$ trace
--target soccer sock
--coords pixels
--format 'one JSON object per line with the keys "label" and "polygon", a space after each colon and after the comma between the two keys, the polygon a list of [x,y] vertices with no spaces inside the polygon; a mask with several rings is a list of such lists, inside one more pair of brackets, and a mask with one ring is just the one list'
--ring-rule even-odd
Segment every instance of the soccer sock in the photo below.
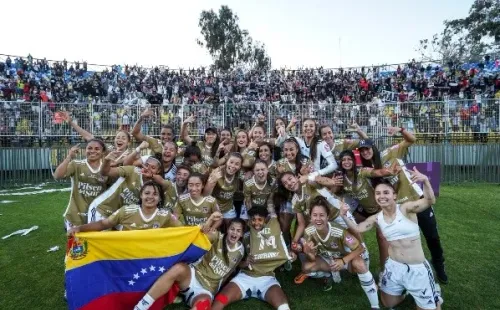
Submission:
{"label": "soccer sock", "polygon": [[358,277],[360,281],[362,288],[365,292],[368,298],[372,308],[379,308],[379,302],[377,293],[377,289],[372,275],[369,271],[363,274],[358,274]]}
{"label": "soccer sock", "polygon": [[362,242],[361,244],[365,250],[364,251],[361,255],[361,256],[365,262],[365,264],[368,270],[369,270],[370,264],[370,258],[367,246],[366,246],[365,242]]}
{"label": "soccer sock", "polygon": [[152,306],[155,301],[149,294],[146,294],[139,302],[134,308],[134,310],[147,310]]}

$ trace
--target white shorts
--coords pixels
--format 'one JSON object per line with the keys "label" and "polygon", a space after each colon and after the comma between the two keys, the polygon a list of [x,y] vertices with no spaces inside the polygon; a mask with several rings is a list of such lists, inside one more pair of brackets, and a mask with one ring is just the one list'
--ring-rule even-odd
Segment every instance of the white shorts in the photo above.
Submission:
{"label": "white shorts", "polygon": [[292,204],[292,203],[288,201],[281,205],[280,209],[280,213],[283,213],[294,214]]}
{"label": "white shorts", "polygon": [[281,286],[275,277],[271,276],[252,277],[240,271],[231,281],[237,285],[240,289],[242,295],[242,299],[246,299],[251,297],[259,299],[264,301],[268,289],[275,285]]}
{"label": "white shorts", "polygon": [[[346,223],[343,218],[339,215],[333,220],[329,222],[334,223],[335,223],[339,225],[345,229],[349,228],[348,227]],[[356,222],[353,216],[352,217],[352,213],[348,211],[347,214],[347,218],[356,223]]]}
{"label": "white shorts", "polygon": [[202,286],[196,278],[195,271],[193,267],[192,266],[190,267],[191,273],[191,277],[189,286],[187,289],[180,292],[184,297],[184,300],[188,306],[192,307],[193,305],[192,303],[195,298],[200,295],[208,295],[212,301],[213,299],[213,294]]}
{"label": "white shorts", "polygon": [[439,301],[439,294],[436,290],[435,285],[435,281],[433,275],[432,270],[427,261],[421,264],[416,264],[412,265],[400,263],[388,258],[385,264],[385,269],[382,277],[380,289],[385,293],[390,295],[397,296],[402,295],[403,290],[405,290],[412,295],[418,307],[425,309],[434,309]]}

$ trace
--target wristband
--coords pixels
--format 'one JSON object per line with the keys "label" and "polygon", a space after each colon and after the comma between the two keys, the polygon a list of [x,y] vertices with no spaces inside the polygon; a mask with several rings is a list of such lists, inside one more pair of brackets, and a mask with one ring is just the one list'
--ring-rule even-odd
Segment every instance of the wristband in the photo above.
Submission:
{"label": "wristband", "polygon": [[139,154],[140,154],[141,150],[140,147],[138,147],[134,150]]}
{"label": "wristband", "polygon": [[343,258],[341,258],[342,261],[344,265],[346,264]]}

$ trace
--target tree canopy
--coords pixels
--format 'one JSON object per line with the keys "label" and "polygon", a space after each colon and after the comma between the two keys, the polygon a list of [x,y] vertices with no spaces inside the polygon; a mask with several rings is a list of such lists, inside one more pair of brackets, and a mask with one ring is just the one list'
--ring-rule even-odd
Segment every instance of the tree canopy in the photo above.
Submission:
{"label": "tree canopy", "polygon": [[239,18],[228,6],[222,5],[217,14],[214,10],[207,11],[203,10],[200,15],[198,24],[203,38],[196,41],[201,47],[205,47],[213,59],[215,69],[228,70],[239,65],[246,66],[252,69],[270,69],[271,65],[271,59],[267,54],[265,44],[253,40],[248,31],[239,27]]}
{"label": "tree canopy", "polygon": [[430,39],[423,39],[419,41],[419,46],[417,50],[424,61],[434,60],[438,59],[447,62],[480,61],[485,54],[496,53],[500,51],[500,1],[496,0],[477,0],[472,4],[467,17],[444,21],[444,28],[441,33],[436,34]]}

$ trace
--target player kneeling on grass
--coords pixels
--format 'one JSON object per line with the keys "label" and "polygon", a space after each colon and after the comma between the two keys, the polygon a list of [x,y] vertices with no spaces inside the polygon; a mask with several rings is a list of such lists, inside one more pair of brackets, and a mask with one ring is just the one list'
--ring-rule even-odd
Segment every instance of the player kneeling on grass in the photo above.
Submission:
{"label": "player kneeling on grass", "polygon": [[279,310],[289,310],[288,301],[286,296],[274,274],[274,270],[283,264],[291,258],[285,245],[277,216],[273,212],[268,219],[269,213],[265,207],[255,206],[248,211],[250,230],[245,236],[244,241],[247,252],[247,259],[240,264],[241,270],[222,290],[215,298],[212,308],[214,310],[218,310],[222,309],[229,304],[242,299],[253,297],[264,301],[270,304],[275,308]]}
{"label": "player kneeling on grass", "polygon": [[[325,198],[318,196],[311,201],[311,208],[310,212],[311,224],[306,228],[303,242],[303,250],[307,260],[302,266],[303,272],[307,273],[321,271],[334,273],[345,269],[358,275],[362,287],[369,300],[372,309],[379,309],[379,305],[376,285],[372,275],[366,266],[365,262],[360,256],[364,250],[359,241],[345,229],[336,224],[332,224],[328,221],[330,209]],[[329,277],[325,290],[330,290],[333,282],[332,277]]]}
{"label": "player kneeling on grass", "polygon": [[222,234],[213,230],[207,234],[212,244],[210,251],[205,254],[200,263],[193,266],[182,263],[176,264],[159,278],[139,303],[135,306],[134,310],[148,310],[155,300],[167,293],[175,282],[178,284],[181,291],[185,298],[185,302],[194,310],[209,310],[213,297],[227,277],[232,274],[240,262],[244,255],[244,251],[243,244],[239,241],[243,235],[245,224],[241,219],[232,219],[226,234]]}
{"label": "player kneeling on grass", "polygon": [[[157,228],[178,227],[184,225],[170,212],[162,207],[165,200],[163,190],[159,184],[149,181],[144,184],[140,191],[139,205],[130,205],[124,206],[115,212],[109,217],[96,222],[74,227],[69,231],[70,235],[78,232],[99,231],[106,230],[115,227],[119,230],[140,230]],[[220,212],[214,212],[207,222],[216,222],[221,220]]]}
{"label": "player kneeling on grass", "polygon": [[348,207],[341,207],[341,214],[350,228],[362,233],[367,231],[377,225],[389,243],[389,257],[385,264],[385,268],[381,282],[381,300],[386,307],[394,307],[403,301],[405,296],[401,293],[405,290],[413,296],[418,309],[441,309],[442,300],[438,291],[438,285],[435,283],[431,267],[425,258],[420,238],[420,232],[417,219],[417,213],[424,211],[435,203],[435,196],[428,178],[415,169],[411,173],[411,183],[422,182],[424,198],[399,204],[396,203],[397,194],[391,184],[386,180],[375,186],[375,198],[382,211],[367,218],[364,222],[357,224],[353,222],[345,216]]}

